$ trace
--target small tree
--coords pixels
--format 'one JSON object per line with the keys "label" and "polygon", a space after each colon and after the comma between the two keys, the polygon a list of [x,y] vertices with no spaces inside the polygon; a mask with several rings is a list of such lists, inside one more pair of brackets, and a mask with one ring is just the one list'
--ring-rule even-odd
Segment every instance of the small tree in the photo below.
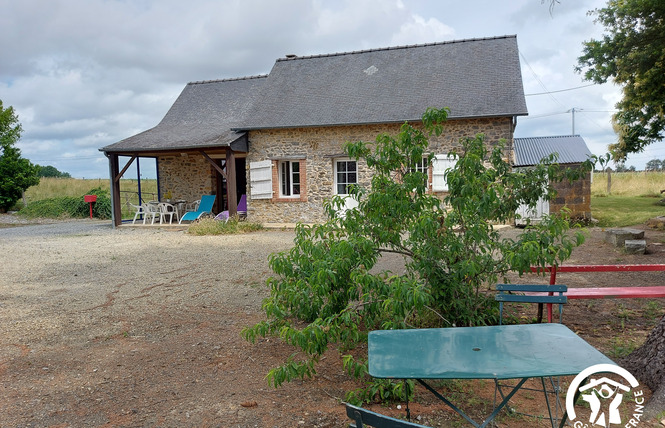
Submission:
{"label": "small tree", "polygon": [[[427,191],[427,176],[416,168],[425,155],[431,163],[433,155],[427,155],[428,136],[441,134],[447,110],[429,109],[423,116],[423,130],[405,123],[397,136],[379,135],[373,144],[363,142],[347,143],[344,150],[352,158],[364,160],[373,173],[370,188],[355,187],[350,195],[358,201],[358,207],[340,215],[344,201],[336,196],[326,204],[328,221],[320,225],[297,225],[294,247],[289,251],[271,255],[269,262],[276,275],[268,280],[271,295],[263,304],[268,319],[242,331],[250,342],[261,336],[274,335],[300,350],[279,367],[269,371],[268,380],[275,386],[298,377],[314,376],[316,363],[331,343],[347,351],[366,339],[367,331],[378,328],[407,328],[416,326],[470,326],[496,323],[498,313],[493,296],[484,291],[510,271],[527,272],[532,265],[547,266],[560,263],[569,256],[574,246],[582,242],[581,234],[570,236],[568,222],[561,216],[546,217],[543,222],[527,229],[515,240],[501,236],[493,225],[511,220],[520,204],[525,203],[533,207],[542,195],[554,196],[549,180],[561,180],[564,175],[555,164],[541,164],[528,171],[512,171],[500,145],[489,151],[482,135],[464,139],[457,163],[447,174],[449,194],[443,201]],[[396,253],[405,258],[405,272],[401,274],[372,271],[381,254]],[[343,357],[345,366],[353,376],[361,377],[367,372],[366,361],[349,353]],[[401,384],[390,388],[380,381],[359,398],[371,398],[376,392],[384,399],[401,392]]]}
{"label": "small tree", "polygon": [[59,171],[58,169],[50,165],[44,166],[38,165],[39,171],[38,175],[41,177],[65,178],[71,178],[71,175],[68,173]]}
{"label": "small tree", "polygon": [[646,163],[645,167],[645,171],[661,171],[662,169],[662,161],[658,159],[651,159]]}
{"label": "small tree", "polygon": [[0,99],[0,212],[4,212],[14,206],[21,197],[23,191],[30,187],[39,183],[38,168],[27,160],[21,157],[19,149],[14,146],[19,139],[22,129],[12,107],[4,108]]}

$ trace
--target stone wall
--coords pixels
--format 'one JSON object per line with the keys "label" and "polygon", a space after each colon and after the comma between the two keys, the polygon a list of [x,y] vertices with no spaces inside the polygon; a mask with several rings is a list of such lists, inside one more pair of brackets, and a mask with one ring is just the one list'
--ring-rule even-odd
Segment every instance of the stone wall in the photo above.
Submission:
{"label": "stone wall", "polygon": [[[277,162],[281,159],[305,160],[306,183],[298,199],[279,198],[279,192],[273,192],[273,199],[252,199],[250,185],[247,190],[248,206],[248,220],[263,223],[293,223],[297,222],[312,223],[324,221],[323,202],[334,194],[334,161],[345,158],[342,147],[346,141],[364,141],[373,142],[379,133],[398,134],[401,124],[378,125],[322,127],[261,130],[250,131],[249,140],[250,147],[247,159],[247,182],[251,183],[250,168],[251,162],[273,160],[273,190],[277,179]],[[451,120],[445,124],[444,132],[440,137],[431,139],[429,149],[431,153],[443,154],[460,147],[459,139],[463,137],[472,137],[479,133],[485,133],[487,143],[496,144],[501,138],[508,141],[506,156],[511,156],[513,131],[511,117],[487,119]],[[358,167],[358,183],[366,186],[371,178],[367,166],[359,162]]]}
{"label": "stone wall", "polygon": [[183,199],[189,202],[200,199],[202,195],[214,194],[216,190],[215,172],[209,162],[204,159],[203,156],[196,154],[189,154],[182,156],[178,154],[162,156],[158,157],[158,166],[160,193],[163,199],[166,199],[166,195],[170,190],[172,199]]}
{"label": "stone wall", "polygon": [[[569,208],[571,217],[576,219],[591,220],[591,176],[588,172],[584,178],[572,182],[565,180],[553,184],[558,196],[549,202],[550,210],[550,214],[559,213],[563,207]],[[562,165],[562,167],[574,169],[579,169],[581,165]]]}

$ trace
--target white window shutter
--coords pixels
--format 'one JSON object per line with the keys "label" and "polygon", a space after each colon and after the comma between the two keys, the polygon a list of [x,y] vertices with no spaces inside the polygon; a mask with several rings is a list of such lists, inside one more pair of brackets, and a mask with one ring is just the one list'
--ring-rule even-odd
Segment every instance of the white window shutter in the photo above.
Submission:
{"label": "white window shutter", "polygon": [[432,164],[432,191],[448,191],[448,185],[447,181],[445,177],[445,173],[455,165],[456,159],[447,155],[435,155]]}
{"label": "white window shutter", "polygon": [[250,175],[251,197],[253,199],[272,199],[272,163],[269,159],[264,161],[250,162]]}

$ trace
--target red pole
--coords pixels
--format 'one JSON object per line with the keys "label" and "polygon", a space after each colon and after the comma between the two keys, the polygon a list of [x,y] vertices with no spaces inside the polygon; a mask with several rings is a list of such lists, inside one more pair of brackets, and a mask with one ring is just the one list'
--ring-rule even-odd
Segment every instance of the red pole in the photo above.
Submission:
{"label": "red pole", "polygon": [[[558,266],[554,265],[551,267],[550,274],[550,285],[555,285],[556,283],[556,277],[557,267]],[[551,303],[548,303],[547,305],[548,319],[548,323],[552,323],[553,312]],[[551,291],[549,294],[551,297],[553,294]]]}

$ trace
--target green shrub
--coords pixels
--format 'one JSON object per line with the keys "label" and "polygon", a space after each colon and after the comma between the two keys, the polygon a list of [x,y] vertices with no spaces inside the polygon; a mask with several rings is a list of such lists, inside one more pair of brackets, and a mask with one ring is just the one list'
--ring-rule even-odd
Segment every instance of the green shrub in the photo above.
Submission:
{"label": "green shrub", "polygon": [[[44,199],[29,203],[28,205],[20,210],[19,214],[31,218],[84,218],[89,216],[89,204],[84,201],[84,194],[79,197],[60,197]],[[99,187],[90,190],[86,195],[97,195],[97,202],[93,204],[93,217],[101,219],[111,219],[111,201],[108,191]]]}
{"label": "green shrub", "polygon": [[[429,319],[433,327],[487,325],[498,321],[498,305],[485,291],[509,272],[527,273],[531,266],[549,266],[559,264],[570,256],[572,249],[583,242],[582,233],[570,233],[566,215],[551,216],[528,228],[516,239],[502,237],[494,226],[511,220],[522,203],[533,207],[542,196],[551,199],[556,194],[551,182],[579,178],[580,171],[563,170],[551,159],[526,171],[512,171],[501,146],[491,147],[482,134],[461,140],[456,165],[445,174],[450,191],[443,201],[428,191],[425,174],[415,168],[425,157],[431,163],[435,154],[428,154],[428,136],[419,128],[404,123],[398,136],[379,135],[374,143],[346,143],[345,151],[351,159],[364,160],[372,171],[370,188],[353,187],[350,195],[358,204],[357,208],[338,215],[346,201],[337,196],[325,203],[327,222],[315,225],[298,224],[293,249],[270,256],[269,263],[275,275],[268,280],[271,295],[262,305],[268,319],[243,330],[244,337],[253,343],[258,337],[274,336],[298,350],[282,365],[269,371],[267,378],[275,386],[294,379],[314,376],[322,354],[334,343],[344,352],[367,340],[367,330],[411,328]],[[388,272],[374,272],[373,268],[382,253],[400,254],[405,258],[405,271],[401,276]],[[431,135],[441,136],[441,122],[447,117],[447,110],[429,109],[423,117],[424,130]],[[350,354],[343,356],[344,367],[355,377],[364,377],[367,372],[367,360]],[[355,400],[378,395],[391,396],[401,385],[370,384],[366,394],[354,393]]]}

